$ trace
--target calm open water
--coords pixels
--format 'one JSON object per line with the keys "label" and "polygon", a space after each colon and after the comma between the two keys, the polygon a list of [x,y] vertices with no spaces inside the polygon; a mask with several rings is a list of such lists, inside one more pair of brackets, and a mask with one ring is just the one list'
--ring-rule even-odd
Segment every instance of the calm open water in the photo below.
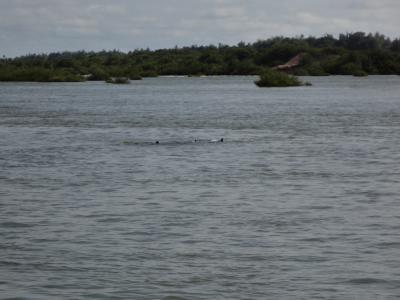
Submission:
{"label": "calm open water", "polygon": [[[283,89],[259,89],[252,83],[253,77],[180,78],[155,78],[119,86],[100,83],[0,83],[0,299],[343,299],[400,299],[400,76],[371,76],[367,78],[339,77],[308,78],[315,86]],[[224,137],[224,143],[207,142]]]}

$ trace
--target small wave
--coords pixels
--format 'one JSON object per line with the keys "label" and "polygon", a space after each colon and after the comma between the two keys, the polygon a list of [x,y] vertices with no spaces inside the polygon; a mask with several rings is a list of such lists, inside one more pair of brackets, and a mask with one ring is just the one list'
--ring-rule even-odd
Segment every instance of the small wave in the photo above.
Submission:
{"label": "small wave", "polygon": [[4,300],[30,300],[34,298],[22,297],[10,297],[8,298],[4,298]]}
{"label": "small wave", "polygon": [[125,221],[125,219],[120,217],[110,217],[108,218],[104,218],[97,220],[97,222],[102,223],[119,223]]}
{"label": "small wave", "polygon": [[400,242],[380,242],[382,243],[378,243],[376,246],[380,248],[386,249],[387,248],[400,248]]}
{"label": "small wave", "polygon": [[326,242],[327,239],[323,238],[318,238],[314,237],[316,238],[308,238],[300,239],[300,241],[313,243],[313,242],[317,243],[321,243]]}
{"label": "small wave", "polygon": [[203,284],[214,281],[212,277],[206,277],[194,276],[192,277],[191,277],[186,280],[185,279],[185,283],[192,284]]}
{"label": "small wave", "polygon": [[187,298],[185,298],[178,296],[165,296],[167,297],[163,297],[162,300],[187,300]]}
{"label": "small wave", "polygon": [[314,206],[309,206],[305,207],[306,209],[315,210],[327,210],[332,209],[335,207],[327,205],[326,206],[322,205],[312,205]]}
{"label": "small wave", "polygon": [[15,222],[9,221],[11,222],[4,222],[0,223],[0,226],[6,228],[27,228],[31,227],[31,225],[24,223],[19,222]]}
{"label": "small wave", "polygon": [[13,267],[14,265],[14,267],[22,265],[20,263],[13,261],[0,261],[0,266],[4,266],[5,267],[9,266]]}
{"label": "small wave", "polygon": [[385,284],[390,283],[387,281],[382,279],[374,278],[370,278],[366,277],[368,278],[358,278],[352,279],[347,281],[347,283],[354,284],[361,284],[359,285],[366,284]]}

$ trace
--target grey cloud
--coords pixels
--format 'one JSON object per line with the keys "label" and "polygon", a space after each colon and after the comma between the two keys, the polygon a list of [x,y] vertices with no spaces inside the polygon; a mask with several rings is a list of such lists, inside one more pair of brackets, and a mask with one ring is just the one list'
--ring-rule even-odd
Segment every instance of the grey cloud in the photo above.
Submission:
{"label": "grey cloud", "polygon": [[127,50],[147,47],[158,48],[197,44],[236,43],[242,40],[249,42],[277,35],[295,36],[300,34],[311,35],[319,35],[327,33],[337,34],[341,32],[363,31],[372,32],[378,31],[397,38],[400,22],[397,15],[400,10],[400,0],[338,0],[334,1],[320,0],[190,0],[73,0],[66,1],[54,0],[0,0],[0,55],[12,56],[27,53],[85,49],[89,50],[116,49]]}

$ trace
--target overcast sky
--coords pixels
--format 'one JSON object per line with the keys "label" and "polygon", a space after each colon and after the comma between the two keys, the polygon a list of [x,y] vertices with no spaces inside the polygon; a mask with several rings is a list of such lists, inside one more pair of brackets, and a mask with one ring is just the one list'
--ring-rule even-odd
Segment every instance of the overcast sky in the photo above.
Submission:
{"label": "overcast sky", "polygon": [[378,31],[393,38],[400,36],[400,0],[0,0],[0,55],[13,56],[24,54],[68,50],[87,50],[118,49],[124,51],[140,48],[163,48],[196,44],[201,45],[224,43],[235,44],[240,41],[251,42],[277,35],[294,36],[302,34],[319,36],[328,33],[334,34],[359,31],[372,32]]}

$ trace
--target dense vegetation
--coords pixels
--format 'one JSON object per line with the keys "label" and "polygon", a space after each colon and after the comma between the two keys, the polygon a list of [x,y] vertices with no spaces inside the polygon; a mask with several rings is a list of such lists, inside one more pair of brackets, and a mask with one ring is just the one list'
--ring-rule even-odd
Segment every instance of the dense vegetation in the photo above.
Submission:
{"label": "dense vegetation", "polygon": [[221,45],[215,46],[196,46],[180,48],[154,50],[142,49],[124,53],[117,51],[88,52],[82,51],[45,54],[33,54],[15,58],[0,58],[0,81],[69,81],[92,80],[106,80],[111,77],[126,77],[131,79],[164,75],[252,75],[262,73],[265,69],[284,63],[297,54],[304,53],[300,66],[292,71],[295,75],[321,75],[338,74],[353,75],[382,74],[400,74],[400,39],[392,40],[380,34],[366,34],[361,32],[342,34],[337,38],[331,35],[326,35],[322,37],[299,37],[293,38],[277,37],[248,44],[242,42],[234,46]]}
{"label": "dense vegetation", "polygon": [[279,71],[268,69],[267,69],[260,75],[260,79],[256,81],[255,82],[256,85],[260,87],[283,87],[300,86],[304,84],[297,78],[297,77],[289,75]]}

